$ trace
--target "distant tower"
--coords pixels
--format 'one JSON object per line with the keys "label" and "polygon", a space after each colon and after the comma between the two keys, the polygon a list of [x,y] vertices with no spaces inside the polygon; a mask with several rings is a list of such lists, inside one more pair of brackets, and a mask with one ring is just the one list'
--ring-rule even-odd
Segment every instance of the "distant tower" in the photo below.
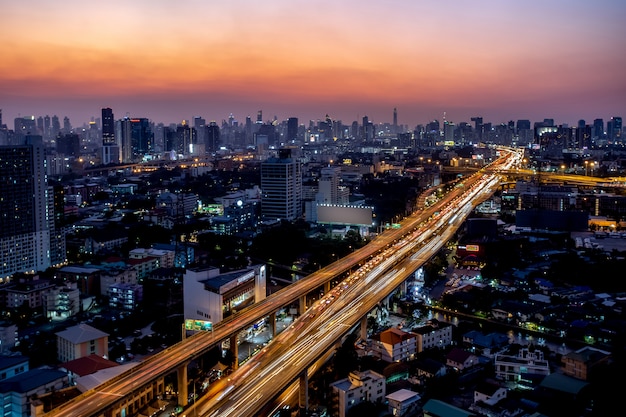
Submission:
{"label": "distant tower", "polygon": [[394,108],[393,111],[393,122],[394,132],[397,132],[398,125],[397,118],[397,108]]}
{"label": "distant tower", "polygon": [[298,118],[296,117],[290,117],[287,122],[287,143],[292,143],[297,141],[298,137]]}
{"label": "distant tower", "polygon": [[258,124],[262,124],[263,123],[262,114],[262,110],[258,110],[257,115],[256,123]]}
{"label": "distant tower", "polygon": [[102,108],[102,164],[116,163],[120,163],[120,155],[119,146],[117,145],[115,133],[115,121],[113,112],[111,108]]}

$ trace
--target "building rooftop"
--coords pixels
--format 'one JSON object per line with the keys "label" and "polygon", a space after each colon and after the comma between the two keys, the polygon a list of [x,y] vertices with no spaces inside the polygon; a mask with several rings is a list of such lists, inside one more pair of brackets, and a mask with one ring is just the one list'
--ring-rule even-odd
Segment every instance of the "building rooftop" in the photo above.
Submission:
{"label": "building rooftop", "polygon": [[79,325],[70,327],[63,331],[56,333],[57,337],[60,337],[69,341],[75,344],[83,343],[84,342],[97,339],[108,336],[108,334],[86,324],[79,324]]}
{"label": "building rooftop", "polygon": [[14,392],[19,393],[26,393],[32,391],[41,386],[62,378],[67,375],[65,372],[51,369],[35,369],[15,376],[0,382],[0,393]]}

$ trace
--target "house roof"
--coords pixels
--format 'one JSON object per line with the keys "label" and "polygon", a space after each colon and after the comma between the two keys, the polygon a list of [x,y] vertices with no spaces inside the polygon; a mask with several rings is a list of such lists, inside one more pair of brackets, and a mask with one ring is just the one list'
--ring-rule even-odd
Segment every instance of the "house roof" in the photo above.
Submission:
{"label": "house roof", "polygon": [[544,378],[542,382],[540,383],[540,387],[571,394],[577,394],[584,388],[589,384],[584,381],[558,373],[552,373]]}
{"label": "house roof", "polygon": [[34,369],[7,379],[0,382],[0,393],[14,392],[19,393],[27,393],[41,386],[60,379],[67,376],[65,372],[57,370],[47,369]]}
{"label": "house roof", "polygon": [[462,409],[442,401],[434,399],[430,399],[424,404],[423,408],[424,412],[431,416],[444,417],[467,417],[476,416],[476,414]]}
{"label": "house roof", "polygon": [[100,370],[116,366],[120,366],[116,362],[110,361],[92,353],[91,355],[66,362],[61,366],[71,372],[80,376],[88,375],[96,372]]}
{"label": "house roof", "polygon": [[70,327],[65,330],[56,333],[57,337],[65,339],[75,344],[83,343],[84,342],[97,339],[108,336],[108,334],[86,324],[79,324],[79,325]]}
{"label": "house roof", "polygon": [[415,397],[419,397],[419,393],[409,390],[405,389],[401,389],[399,390],[387,395],[386,398],[395,401],[402,402],[406,401]]}
{"label": "house roof", "polygon": [[446,368],[444,364],[434,359],[430,358],[426,358],[419,361],[416,365],[417,368],[430,374],[435,374],[443,368]]}
{"label": "house roof", "polygon": [[28,357],[20,355],[16,356],[0,356],[0,370],[9,368],[17,365],[23,363],[28,363],[29,361]]}
{"label": "house roof", "polygon": [[458,348],[453,348],[448,354],[445,359],[451,360],[457,363],[462,363],[472,356],[472,353],[469,352],[465,350]]}
{"label": "house roof", "polygon": [[377,340],[383,343],[393,345],[400,343],[403,341],[413,338],[415,338],[415,334],[403,331],[394,327],[393,327],[371,337],[373,340]]}

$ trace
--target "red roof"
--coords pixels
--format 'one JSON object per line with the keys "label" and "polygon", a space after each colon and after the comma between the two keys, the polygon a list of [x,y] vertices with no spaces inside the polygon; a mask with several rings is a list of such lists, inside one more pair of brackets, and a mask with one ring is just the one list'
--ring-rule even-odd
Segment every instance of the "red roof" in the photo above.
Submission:
{"label": "red roof", "polygon": [[383,343],[393,345],[400,343],[405,340],[415,338],[415,334],[403,331],[394,327],[389,329],[382,332],[377,335],[374,335],[373,339],[381,341]]}
{"label": "red roof", "polygon": [[79,358],[62,364],[62,366],[69,371],[80,376],[90,375],[100,370],[109,368],[120,365],[118,363],[105,359],[97,355],[93,354],[86,357]]}

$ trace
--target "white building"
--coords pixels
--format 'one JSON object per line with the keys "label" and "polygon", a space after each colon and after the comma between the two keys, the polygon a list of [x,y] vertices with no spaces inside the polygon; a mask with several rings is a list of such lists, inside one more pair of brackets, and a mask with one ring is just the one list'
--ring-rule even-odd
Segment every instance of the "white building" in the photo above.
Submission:
{"label": "white building", "polygon": [[550,375],[549,361],[544,359],[542,351],[536,349],[532,351],[527,348],[521,348],[517,355],[496,354],[494,359],[496,376],[505,381],[520,381],[526,375],[540,375],[545,376]]}
{"label": "white building", "polygon": [[183,281],[184,315],[185,320],[196,320],[214,323],[218,323],[226,316],[239,309],[264,299],[266,295],[266,265],[257,265],[241,270],[220,274],[219,268],[191,268],[186,270]]}
{"label": "white building", "polygon": [[384,376],[373,371],[368,370],[363,372],[351,372],[347,378],[335,382],[331,384],[332,391],[338,402],[339,417],[344,417],[350,408],[362,402],[382,403],[385,399],[386,393],[386,384]]}
{"label": "white building", "polygon": [[452,341],[452,325],[448,323],[431,322],[431,324],[414,329],[413,332],[418,336],[416,337],[417,343],[417,353],[421,352],[427,349],[436,348],[442,348],[451,345]]}
{"label": "white building", "polygon": [[415,416],[420,409],[420,404],[421,398],[419,394],[410,390],[405,389],[401,389],[386,396],[389,413],[393,416],[401,417],[406,416]]}
{"label": "white building", "polygon": [[290,150],[286,149],[281,149],[278,158],[270,158],[261,164],[261,209],[262,217],[268,219],[278,219],[291,221],[300,218],[302,214],[302,170],[300,162],[291,158]]}

